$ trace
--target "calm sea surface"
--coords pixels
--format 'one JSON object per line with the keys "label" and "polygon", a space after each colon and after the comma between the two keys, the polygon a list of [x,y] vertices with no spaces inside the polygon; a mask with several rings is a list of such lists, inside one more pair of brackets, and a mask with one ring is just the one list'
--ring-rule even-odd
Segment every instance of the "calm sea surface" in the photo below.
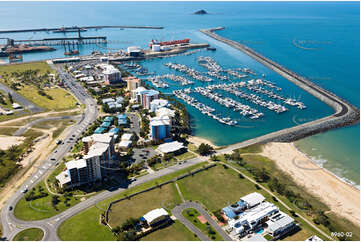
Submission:
{"label": "calm sea surface", "polygon": [[[197,56],[212,56],[223,68],[249,67],[257,73],[258,77],[262,74],[282,88],[282,95],[298,99],[305,103],[308,109],[302,110],[290,107],[288,112],[279,115],[250,104],[266,114],[264,118],[253,121],[242,117],[238,114],[196,94],[190,94],[199,100],[217,109],[217,112],[239,120],[239,125],[235,127],[225,126],[203,115],[193,108],[189,107],[195,135],[208,138],[218,145],[227,145],[322,117],[332,113],[332,109],[312,96],[242,53],[203,35],[198,30],[202,28],[225,26],[225,30],[217,32],[221,35],[248,45],[264,55],[297,72],[344,98],[359,108],[360,98],[360,72],[359,25],[360,21],[359,2],[325,2],[321,3],[279,2],[261,2],[257,3],[245,2],[135,2],[56,2],[52,3],[40,2],[0,2],[1,29],[37,28],[48,27],[99,25],[143,25],[164,26],[163,30],[119,29],[108,29],[92,30],[82,33],[85,36],[107,36],[110,43],[106,45],[87,45],[80,47],[80,54],[89,54],[94,50],[113,51],[133,45],[145,48],[151,39],[169,40],[189,37],[192,42],[208,42],[218,49],[214,52],[203,50],[192,55],[150,60],[140,63],[156,74],[176,73],[162,64],[172,62],[185,64],[202,72],[207,71],[196,62]],[[359,185],[360,161],[360,126],[356,125],[313,136],[295,143],[298,148],[312,157],[318,163],[336,174]],[[0,34],[0,38],[9,37],[16,39],[39,39],[49,37],[64,36],[64,34],[42,33]],[[24,61],[37,60],[64,56],[64,47],[57,47],[56,51],[47,53],[25,54]],[[192,15],[192,12],[203,8],[211,14],[202,16]],[[166,93],[183,87],[172,82],[170,88],[160,90]],[[238,101],[237,97],[219,92]],[[196,81],[195,86],[205,85]],[[77,33],[69,33],[65,36],[73,36]]]}

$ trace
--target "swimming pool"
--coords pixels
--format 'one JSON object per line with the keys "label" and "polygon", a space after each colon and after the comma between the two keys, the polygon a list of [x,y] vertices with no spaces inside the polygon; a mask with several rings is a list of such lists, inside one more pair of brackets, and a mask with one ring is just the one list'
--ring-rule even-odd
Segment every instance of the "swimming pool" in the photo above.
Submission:
{"label": "swimming pool", "polygon": [[257,234],[262,234],[264,231],[264,229],[262,228],[254,232]]}

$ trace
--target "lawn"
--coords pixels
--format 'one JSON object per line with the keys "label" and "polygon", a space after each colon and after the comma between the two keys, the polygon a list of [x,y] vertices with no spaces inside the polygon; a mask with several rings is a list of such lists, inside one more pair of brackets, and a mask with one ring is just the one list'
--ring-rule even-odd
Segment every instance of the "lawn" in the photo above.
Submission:
{"label": "lawn", "polygon": [[237,149],[238,152],[241,153],[261,153],[263,148],[263,145],[261,144],[256,144],[252,145],[242,148]]}
{"label": "lawn", "polygon": [[71,197],[69,194],[69,200],[67,203],[65,202],[66,198],[65,196],[59,196],[59,202],[54,209],[52,205],[52,199],[53,195],[49,193],[46,189],[43,180],[34,188],[36,192],[40,187],[45,190],[48,194],[48,196],[37,199],[30,201],[26,201],[24,197],[17,203],[15,207],[14,212],[15,217],[26,221],[30,221],[39,220],[51,217],[62,212],[71,206],[75,205],[75,204],[79,203],[81,198],[75,197]]}
{"label": "lawn", "polygon": [[196,157],[196,155],[190,152],[186,152],[180,155],[176,156],[175,157],[180,161],[191,159]]}
{"label": "lawn", "polygon": [[255,191],[254,185],[249,181],[245,179],[240,179],[236,172],[230,169],[226,169],[220,165],[217,166],[189,177],[182,179],[177,182],[183,195],[186,200],[196,200],[200,202],[211,211],[215,211],[239,200],[243,196]]}
{"label": "lawn", "polygon": [[76,107],[76,99],[70,93],[65,90],[61,88],[56,88],[44,89],[45,93],[52,97],[52,100],[47,98],[47,97],[39,95],[36,88],[32,86],[28,85],[27,85],[22,88],[18,92],[26,98],[31,101],[35,104],[48,110],[55,110],[57,111],[71,109]]}
{"label": "lawn", "polygon": [[174,223],[169,226],[165,228],[160,229],[149,234],[145,236],[140,239],[142,241],[199,241],[198,237],[197,237],[191,232],[181,223],[179,221],[175,221]]}
{"label": "lawn", "polygon": [[209,237],[210,239],[218,241],[223,241],[223,239],[214,229],[208,222],[203,224],[204,223],[201,223],[197,217],[201,215],[200,214],[196,209],[192,208],[188,208],[188,209],[183,210],[182,215],[187,219],[195,226],[200,229],[203,233]]}
{"label": "lawn", "polygon": [[176,205],[181,203],[181,199],[180,199],[174,184],[168,184],[150,191],[135,196],[117,203],[112,206],[109,215],[109,224],[113,227],[117,226],[117,225],[121,226],[128,218],[139,218],[148,212],[154,209],[159,208],[164,208],[170,212],[171,208],[175,207]]}
{"label": "lawn", "polygon": [[94,206],[79,213],[62,223],[59,228],[57,232],[60,239],[66,241],[111,241],[116,240],[109,228],[105,226],[100,224],[100,216],[103,211],[98,209]]}
{"label": "lawn", "polygon": [[14,241],[38,241],[42,240],[44,233],[41,229],[37,228],[29,228],[31,229],[27,229],[20,232],[14,237]]}

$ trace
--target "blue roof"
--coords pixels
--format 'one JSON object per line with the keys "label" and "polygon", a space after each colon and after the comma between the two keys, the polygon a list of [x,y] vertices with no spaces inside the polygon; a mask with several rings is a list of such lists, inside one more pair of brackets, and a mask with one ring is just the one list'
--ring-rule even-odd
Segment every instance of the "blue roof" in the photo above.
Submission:
{"label": "blue roof", "polygon": [[222,210],[227,217],[233,219],[236,215],[236,214],[233,210],[233,209],[228,206],[228,207],[223,208]]}
{"label": "blue roof", "polygon": [[110,126],[111,126],[111,122],[108,122],[104,121],[101,125],[101,127],[106,127],[106,128]]}
{"label": "blue roof", "polygon": [[127,115],[125,114],[121,114],[117,115],[117,118],[120,119],[126,119],[127,117]]}
{"label": "blue roof", "polygon": [[111,122],[115,119],[113,117],[109,116],[107,117],[105,117],[104,121],[109,122]]}
{"label": "blue roof", "polygon": [[120,132],[120,129],[118,128],[113,128],[109,130],[109,133],[114,133],[115,134]]}
{"label": "blue roof", "polygon": [[118,122],[118,124],[123,125],[123,124],[127,124],[127,120],[125,119],[119,119]]}
{"label": "blue roof", "polygon": [[106,129],[102,127],[98,127],[94,132],[96,134],[102,134]]}

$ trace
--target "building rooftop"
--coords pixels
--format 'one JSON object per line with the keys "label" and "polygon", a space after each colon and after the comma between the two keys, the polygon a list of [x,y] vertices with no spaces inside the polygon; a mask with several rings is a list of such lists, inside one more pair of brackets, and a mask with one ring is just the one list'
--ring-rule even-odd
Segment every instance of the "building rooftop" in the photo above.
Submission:
{"label": "building rooftop", "polygon": [[107,99],[102,99],[102,103],[104,104],[110,102],[114,102],[116,101],[112,98],[105,98]]}
{"label": "building rooftop", "polygon": [[86,164],[86,160],[84,159],[81,159],[77,160],[73,160],[65,163],[67,169],[69,170],[74,168],[79,169],[83,168],[87,166]]}
{"label": "building rooftop", "polygon": [[132,139],[133,135],[134,134],[128,133],[124,133],[121,137],[122,142],[123,140],[128,141]]}
{"label": "building rooftop", "polygon": [[71,179],[67,172],[68,171],[65,171],[61,172],[58,176],[57,174],[56,178],[60,183],[62,185],[66,184],[72,181],[71,180]]}
{"label": "building rooftop", "polygon": [[156,111],[156,116],[159,117],[166,116],[170,117],[174,117],[175,115],[175,111],[166,107],[162,107],[157,110]]}
{"label": "building rooftop", "polygon": [[259,193],[255,192],[253,193],[251,193],[243,197],[241,197],[241,200],[247,203],[249,207],[252,207],[264,201],[265,200],[264,196]]}
{"label": "building rooftop", "polygon": [[104,118],[104,121],[108,122],[112,122],[114,119],[114,117],[108,116]]}
{"label": "building rooftop", "polygon": [[152,210],[145,214],[143,217],[148,223],[151,223],[156,219],[162,216],[169,216],[168,212],[163,208],[158,208],[153,210]]}
{"label": "building rooftop", "polygon": [[314,235],[310,237],[305,240],[306,241],[324,241],[316,235]]}
{"label": "building rooftop", "polygon": [[150,125],[153,126],[157,126],[170,125],[171,121],[170,123],[170,118],[167,116],[163,116],[161,117],[156,117],[150,118]]}
{"label": "building rooftop", "polygon": [[132,143],[132,141],[127,140],[123,140],[118,143],[118,147],[123,148],[128,148]]}
{"label": "building rooftop", "polygon": [[118,128],[113,128],[109,130],[109,133],[113,133],[116,134],[120,132],[120,129]]}
{"label": "building rooftop", "polygon": [[183,143],[176,141],[172,141],[174,142],[165,143],[158,146],[157,150],[163,153],[169,153],[177,151],[183,148],[185,148],[184,147]]}
{"label": "building rooftop", "polygon": [[93,141],[96,142],[105,143],[109,144],[112,140],[113,134],[109,133],[104,133],[106,134],[94,134],[91,136]]}
{"label": "building rooftop", "polygon": [[269,221],[266,222],[268,226],[268,230],[272,233],[278,230],[279,229],[284,227],[294,222],[294,219],[288,215],[281,211],[280,212],[271,217]]}

